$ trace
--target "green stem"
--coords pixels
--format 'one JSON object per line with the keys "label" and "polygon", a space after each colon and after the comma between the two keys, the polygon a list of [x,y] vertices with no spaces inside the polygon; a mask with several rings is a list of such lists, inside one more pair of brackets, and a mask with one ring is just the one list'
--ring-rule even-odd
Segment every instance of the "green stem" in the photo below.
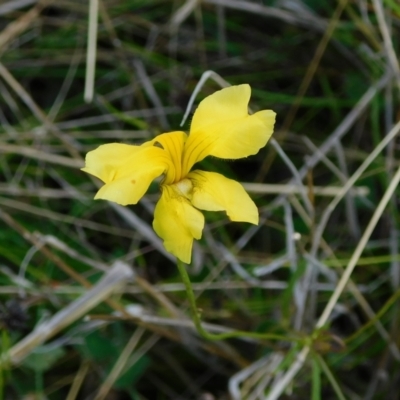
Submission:
{"label": "green stem", "polygon": [[185,266],[178,258],[177,262],[177,266],[186,289],[187,294],[191,311],[193,317],[193,321],[198,332],[202,336],[206,339],[211,340],[222,340],[230,338],[235,338],[246,337],[258,339],[271,340],[300,341],[299,339],[291,338],[284,336],[276,334],[268,333],[259,333],[243,331],[238,330],[224,333],[216,334],[210,333],[205,330],[202,326],[199,312],[197,308],[195,297],[192,287],[190,279]]}

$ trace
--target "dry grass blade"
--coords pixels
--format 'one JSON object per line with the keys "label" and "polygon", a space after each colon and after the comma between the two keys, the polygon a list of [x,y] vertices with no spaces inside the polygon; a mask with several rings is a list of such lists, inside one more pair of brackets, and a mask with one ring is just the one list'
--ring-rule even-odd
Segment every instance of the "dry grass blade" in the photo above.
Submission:
{"label": "dry grass blade", "polygon": [[98,19],[99,1],[101,0],[89,0],[88,25],[87,55],[86,62],[86,76],[85,83],[84,98],[87,103],[91,102],[93,100],[94,90],[95,73],[96,61],[97,38],[98,22],[97,24]]}
{"label": "dry grass blade", "polygon": [[11,348],[7,353],[2,355],[1,362],[3,366],[7,363],[16,364],[20,363],[31,351],[72,323],[83,316],[101,302],[109,298],[109,296],[134,276],[132,269],[125,264],[117,261],[96,285],[95,285],[79,298],[66,307],[61,310],[48,320],[39,325],[27,336]]}
{"label": "dry grass blade", "polygon": [[[356,248],[336,288],[317,323],[316,328],[322,328],[327,322],[339,298],[346,286],[361,254],[365,247],[383,212],[391,198],[400,181],[400,167],[393,178],[373,215]],[[298,372],[302,367],[310,351],[310,346],[305,346],[297,356],[295,361],[290,367],[283,377],[276,381],[266,400],[275,400],[279,398],[282,393]],[[389,344],[397,355],[397,359],[400,359],[400,353],[394,343]],[[390,341],[389,336],[386,340]]]}
{"label": "dry grass blade", "polygon": [[[44,8],[50,4],[52,0],[40,0],[31,10],[24,14],[18,19],[9,24],[0,34],[0,55],[6,51],[9,44],[31,26],[32,23],[39,17],[40,13]],[[37,1],[27,1],[23,2],[21,1],[14,1],[0,6],[0,14],[10,12],[14,7],[16,8],[25,6]]]}
{"label": "dry grass blade", "polygon": [[137,346],[139,341],[145,332],[145,330],[141,328],[137,328],[126,345],[116,363],[108,376],[102,385],[93,400],[101,400],[105,399],[109,392],[112,386],[118,377],[121,373],[127,362],[131,354]]}
{"label": "dry grass blade", "polygon": [[48,151],[43,151],[35,149],[31,147],[27,147],[19,145],[0,144],[0,153],[6,153],[19,154],[33,159],[47,162],[72,168],[82,168],[84,164],[82,161],[73,159],[67,157],[49,153]]}

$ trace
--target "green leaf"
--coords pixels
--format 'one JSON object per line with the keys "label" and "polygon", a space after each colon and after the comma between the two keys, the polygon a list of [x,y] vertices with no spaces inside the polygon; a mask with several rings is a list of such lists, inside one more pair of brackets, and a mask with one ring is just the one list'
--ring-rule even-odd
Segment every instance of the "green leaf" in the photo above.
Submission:
{"label": "green leaf", "polygon": [[65,352],[63,348],[55,348],[47,346],[39,346],[30,354],[28,356],[22,363],[22,365],[34,371],[39,372],[44,372],[50,369],[58,360],[64,356]]}
{"label": "green leaf", "polygon": [[118,346],[114,343],[108,338],[103,336],[98,332],[96,331],[85,337],[85,344],[84,349],[89,353],[89,357],[95,361],[100,362],[115,360],[118,354]]}
{"label": "green leaf", "polygon": [[[136,383],[139,378],[144,374],[148,367],[150,363],[150,358],[146,356],[142,356],[130,367],[121,375],[119,379],[115,382],[114,387],[120,389],[127,389]],[[135,354],[132,355],[135,356]],[[128,364],[129,366],[129,361]]]}

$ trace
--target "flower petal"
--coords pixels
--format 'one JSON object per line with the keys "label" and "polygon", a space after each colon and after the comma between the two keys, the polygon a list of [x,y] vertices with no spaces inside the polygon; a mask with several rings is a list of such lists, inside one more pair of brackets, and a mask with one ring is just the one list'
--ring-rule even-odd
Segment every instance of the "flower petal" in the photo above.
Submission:
{"label": "flower petal", "polygon": [[209,125],[217,124],[221,122],[248,116],[248,104],[250,99],[251,93],[250,85],[246,84],[242,84],[221,89],[208,96],[203,100],[200,103],[194,114],[191,126],[191,130],[206,130]]}
{"label": "flower petal", "polygon": [[182,161],[182,155],[185,141],[187,140],[187,133],[180,131],[176,131],[159,135],[154,139],[150,142],[154,145],[159,145],[167,152],[175,167],[174,170],[174,174],[171,174],[168,170],[164,180],[164,184],[169,184],[173,183],[182,179],[182,171],[181,167]]}
{"label": "flower petal", "polygon": [[259,217],[257,207],[239,182],[229,179],[217,173],[196,170],[189,173],[187,177],[191,180],[193,187],[191,201],[194,206],[200,209],[210,211],[226,211],[229,218],[233,221],[237,221],[248,222],[254,224],[258,224]]}
{"label": "flower petal", "polygon": [[204,99],[199,105],[193,117],[190,134],[185,146],[183,161],[184,170],[186,174],[194,164],[209,155],[227,159],[236,159],[255,154],[266,144],[272,134],[275,121],[275,113],[270,110],[260,111],[252,115],[248,115],[248,103],[250,98],[251,90],[248,84],[229,87],[218,91]]}
{"label": "flower petal", "polygon": [[172,185],[163,185],[161,197],[155,208],[155,217],[153,223],[153,227],[156,233],[163,239],[166,250],[174,255],[185,263],[190,263],[193,243],[193,239],[200,239],[204,225],[204,217],[201,212],[195,209],[188,200],[179,194]]}
{"label": "flower petal", "polygon": [[115,171],[128,162],[141,148],[141,146],[137,146],[118,143],[112,143],[99,146],[94,150],[88,152],[85,161],[85,166],[82,170],[101,179],[103,182],[108,183],[114,179]]}
{"label": "flower petal", "polygon": [[105,184],[96,194],[95,199],[103,199],[113,201],[121,205],[136,204],[145,193],[152,181],[163,173],[168,170],[173,175],[174,168],[168,154],[162,149],[151,145],[147,142],[141,146],[137,146],[115,143],[103,145],[94,150],[89,152],[86,157],[86,166],[82,170],[91,174],[102,180]]}

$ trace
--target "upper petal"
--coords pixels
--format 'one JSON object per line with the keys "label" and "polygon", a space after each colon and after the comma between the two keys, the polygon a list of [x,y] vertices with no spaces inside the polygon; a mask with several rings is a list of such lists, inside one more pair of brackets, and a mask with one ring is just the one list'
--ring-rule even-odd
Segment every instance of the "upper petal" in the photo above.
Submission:
{"label": "upper petal", "polygon": [[193,243],[193,239],[200,239],[204,225],[204,217],[201,212],[195,209],[188,200],[179,194],[172,185],[163,185],[161,198],[157,204],[155,210],[153,225],[155,232],[163,239],[166,250],[174,255],[185,263],[190,263]]}
{"label": "upper petal", "polygon": [[238,118],[244,117],[248,115],[248,104],[250,99],[251,93],[250,85],[246,84],[231,86],[215,92],[201,101],[193,116],[191,127],[191,132],[205,129],[210,125]]}
{"label": "upper petal", "polygon": [[147,190],[152,181],[166,171],[174,171],[174,167],[167,153],[163,149],[149,145],[148,142],[141,146],[137,146],[115,143],[103,145],[94,150],[89,152],[86,156],[86,166],[82,170],[91,174],[102,180],[105,184],[96,194],[95,199],[104,199],[112,201],[122,205],[133,204],[137,203]]}
{"label": "upper petal", "polygon": [[174,165],[174,174],[170,174],[168,170],[164,181],[165,184],[170,184],[177,181],[180,181],[182,177],[182,170],[181,166],[182,162],[182,155],[185,141],[187,140],[187,133],[180,131],[176,131],[159,135],[154,139],[150,142],[154,145],[160,145],[168,154],[170,158]]}
{"label": "upper petal", "polygon": [[259,217],[257,207],[241,185],[236,181],[229,179],[218,173],[196,170],[189,173],[187,178],[190,179],[193,185],[191,201],[194,206],[200,209],[210,211],[226,211],[229,218],[233,221],[237,221],[248,222],[254,224],[258,224]]}
{"label": "upper petal", "polygon": [[229,87],[218,91],[204,99],[199,105],[193,117],[189,138],[185,145],[183,163],[185,171],[189,171],[194,164],[209,155],[230,159],[240,158],[255,154],[266,144],[272,134],[275,121],[275,113],[270,110],[260,111],[252,115],[248,115],[248,103],[250,98],[251,90],[248,84]]}

